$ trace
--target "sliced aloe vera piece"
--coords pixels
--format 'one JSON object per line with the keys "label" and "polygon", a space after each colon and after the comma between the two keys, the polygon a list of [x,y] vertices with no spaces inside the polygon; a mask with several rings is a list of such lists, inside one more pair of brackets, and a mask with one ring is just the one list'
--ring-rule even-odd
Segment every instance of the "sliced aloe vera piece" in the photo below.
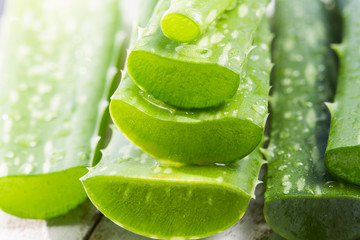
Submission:
{"label": "sliced aloe vera piece", "polygon": [[237,94],[239,83],[244,86],[247,82],[242,75],[240,80],[240,75],[243,67],[253,46],[253,39],[266,6],[267,0],[239,0],[234,8],[222,14],[220,18],[210,25],[207,31],[194,42],[187,44],[173,41],[164,36],[160,27],[161,16],[170,8],[170,0],[161,0],[156,9],[146,28],[142,30],[136,43],[128,58],[127,66],[130,75],[140,88],[162,102],[179,108],[204,108],[219,105]]}
{"label": "sliced aloe vera piece", "polygon": [[334,103],[328,105],[332,116],[328,145],[325,156],[325,164],[329,172],[342,179],[355,184],[360,185],[360,137],[359,133],[360,129],[360,123],[359,119],[360,113],[360,97],[359,92],[360,82],[358,77],[359,73],[359,68],[358,64],[359,54],[353,49],[357,48],[360,40],[360,27],[359,23],[360,19],[356,9],[360,8],[360,1],[346,1],[346,8],[344,14],[344,26],[345,24],[344,40],[342,44],[335,47],[338,52],[341,64],[339,78]]}
{"label": "sliced aloe vera piece", "polygon": [[112,138],[108,147],[104,150],[102,159],[96,167],[90,169],[89,173],[81,179],[92,202],[104,215],[119,225],[131,231],[148,237],[165,239],[174,238],[184,239],[203,237],[217,233],[235,224],[245,212],[258,182],[257,177],[263,160],[258,150],[241,161],[227,166],[223,165],[206,166],[166,165],[161,165],[154,159],[129,142],[118,130],[114,129]]}
{"label": "sliced aloe vera piece", "polygon": [[[116,33],[120,25],[118,2],[114,0],[94,1],[35,0],[30,2],[12,0],[7,2],[1,28],[0,101],[0,188],[0,208],[8,213],[25,218],[49,218],[65,213],[79,204],[87,198],[79,179],[85,173],[92,162],[98,160],[94,156],[94,150],[97,144],[101,118],[105,108],[110,86],[117,69],[116,65],[120,46],[115,44]],[[116,41],[123,42],[118,37]]]}
{"label": "sliced aloe vera piece", "polygon": [[268,166],[266,186],[264,214],[267,221],[274,231],[287,239],[327,239],[356,239],[360,237],[360,188],[337,181],[325,170],[323,158],[325,151],[330,119],[323,102],[331,100],[333,96],[332,81],[336,76],[336,59],[329,46],[332,38],[330,30],[331,21],[321,1],[306,0],[300,1],[276,0],[275,16],[276,39],[274,53],[275,64],[274,83],[274,93],[272,97],[271,128],[270,146],[267,154]]}
{"label": "sliced aloe vera piece", "polygon": [[269,50],[268,46],[271,38],[265,18],[258,32],[254,48],[250,54],[248,65],[243,74],[243,84],[230,102],[215,108],[189,111],[179,109],[160,103],[137,87],[127,73],[113,96],[110,105],[110,110],[113,120],[126,136],[144,151],[156,158],[162,160],[179,162],[187,164],[200,164],[225,163],[237,160],[245,156],[255,149],[262,139],[267,112],[267,108],[269,85],[269,78],[271,66]]}
{"label": "sliced aloe vera piece", "polygon": [[165,13],[162,17],[161,22],[161,29],[165,36],[173,40],[181,42],[189,42],[198,38],[200,34],[204,33],[212,22],[227,9],[231,6],[232,3],[236,4],[236,0],[210,0],[206,1],[198,0],[193,0],[189,1],[185,0],[176,0],[171,2],[170,7]]}

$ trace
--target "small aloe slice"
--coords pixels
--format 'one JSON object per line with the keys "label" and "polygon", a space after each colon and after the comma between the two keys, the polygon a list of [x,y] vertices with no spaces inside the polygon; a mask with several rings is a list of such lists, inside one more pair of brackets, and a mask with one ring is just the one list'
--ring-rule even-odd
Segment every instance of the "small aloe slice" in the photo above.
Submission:
{"label": "small aloe slice", "polygon": [[104,150],[102,159],[96,167],[90,169],[88,174],[81,179],[92,202],[104,215],[122,227],[139,234],[153,238],[170,239],[183,239],[205,237],[219,232],[233,225],[239,220],[246,210],[250,200],[254,195],[254,190],[258,182],[257,177],[263,161],[260,152],[256,151],[241,161],[227,166],[223,165],[206,166],[166,165],[161,165],[153,158],[143,152],[125,138],[119,131],[114,128],[112,138],[108,147]]}
{"label": "small aloe slice", "polygon": [[187,164],[201,164],[226,163],[240,159],[253,151],[262,139],[267,112],[267,108],[269,85],[269,79],[271,66],[269,50],[268,46],[271,38],[265,18],[259,29],[249,60],[248,65],[243,74],[243,83],[231,101],[218,107],[209,109],[188,111],[177,109],[159,102],[138,88],[128,75],[122,80],[118,89],[112,98],[110,105],[110,110],[113,120],[126,136],[143,150],[152,156],[160,160],[180,162]]}
{"label": "small aloe slice", "polygon": [[166,11],[161,20],[161,29],[165,36],[173,40],[181,42],[189,42],[198,38],[200,34],[204,33],[212,22],[227,9],[231,6],[232,3],[236,3],[236,0],[210,0],[206,1],[200,0],[189,0],[191,1],[183,0],[172,0],[170,6],[170,8]]}
{"label": "small aloe slice", "polygon": [[346,1],[346,9],[344,13],[345,33],[343,43],[335,47],[339,55],[341,66],[334,103],[328,104],[332,117],[328,144],[325,157],[325,164],[329,172],[342,179],[355,184],[360,185],[360,123],[359,119],[360,113],[360,99],[359,90],[360,86],[359,73],[359,54],[354,49],[358,47],[360,40],[360,25],[358,24],[360,20],[358,12],[355,10],[360,8],[360,1]]}
{"label": "small aloe slice", "polygon": [[114,0],[97,1],[79,0],[75,1],[67,0],[40,0],[28,1],[12,0],[6,2],[5,14],[2,20],[1,37],[0,104],[0,208],[8,213],[25,218],[49,218],[65,213],[86,199],[86,194],[78,179],[87,172],[86,168],[96,159],[94,152],[101,129],[100,123],[116,67],[120,45],[114,45],[117,29],[120,25],[118,2]]}
{"label": "small aloe slice", "polygon": [[243,67],[253,46],[253,39],[266,7],[267,0],[239,0],[234,8],[222,14],[220,18],[210,25],[205,33],[195,41],[189,44],[176,42],[169,39],[162,33],[160,26],[161,18],[169,8],[171,0],[161,0],[158,4],[156,9],[146,28],[139,34],[139,38],[129,56],[127,64],[129,74],[140,88],[157,99],[172,106],[187,109],[212,107],[223,103],[235,95],[240,84],[244,85],[246,81],[239,81],[245,76],[241,76]]}
{"label": "small aloe slice", "polygon": [[331,100],[333,93],[331,85],[336,76],[335,57],[330,49],[331,38],[330,25],[331,21],[327,16],[328,12],[321,1],[305,0],[300,1],[276,0],[275,20],[276,38],[274,50],[275,67],[274,80],[274,93],[272,97],[271,128],[270,146],[267,156],[268,162],[264,214],[267,221],[274,231],[287,239],[327,240],[336,239],[358,239],[360,235],[360,188],[355,186],[337,181],[325,170],[323,158],[325,150],[330,118],[323,102]]}

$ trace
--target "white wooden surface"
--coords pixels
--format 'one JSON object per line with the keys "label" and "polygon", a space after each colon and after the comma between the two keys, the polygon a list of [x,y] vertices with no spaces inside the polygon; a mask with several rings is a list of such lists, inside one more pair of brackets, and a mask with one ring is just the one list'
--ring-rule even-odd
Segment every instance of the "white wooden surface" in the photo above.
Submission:
{"label": "white wooden surface", "polygon": [[15,217],[0,211],[0,239],[3,240],[75,240],[88,239],[92,232],[95,225],[103,217],[93,206],[89,200],[85,202],[77,208],[66,215],[49,220],[39,220],[23,219]]}

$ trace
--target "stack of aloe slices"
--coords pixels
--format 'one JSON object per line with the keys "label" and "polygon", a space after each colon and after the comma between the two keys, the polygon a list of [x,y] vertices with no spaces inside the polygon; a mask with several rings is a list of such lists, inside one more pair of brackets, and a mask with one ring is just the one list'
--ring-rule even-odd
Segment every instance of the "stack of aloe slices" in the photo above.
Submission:
{"label": "stack of aloe slices", "polygon": [[[275,17],[276,40],[274,50],[275,66],[274,83],[274,93],[272,97],[272,108],[270,145],[267,156],[268,160],[268,170],[266,180],[265,207],[264,212],[266,220],[275,232],[288,239],[358,239],[360,235],[360,187],[337,180],[326,171],[323,158],[325,151],[330,117],[324,105],[324,101],[331,101],[333,94],[332,81],[336,78],[335,56],[329,48],[332,41],[331,25],[332,21],[329,17],[329,13],[320,1],[306,0],[299,1],[277,0]],[[359,24],[353,19],[358,18],[356,7],[360,6],[358,1],[349,1],[350,16],[344,24]],[[342,82],[339,82],[338,94],[343,89]],[[345,39],[349,40],[350,35],[346,35]],[[338,139],[340,145],[344,143]]]}
{"label": "stack of aloe slices", "polygon": [[[253,52],[256,47],[263,47],[266,51],[269,39],[265,39],[260,45],[255,45],[253,39],[263,16],[267,1],[252,0],[240,1],[231,9],[227,11],[209,27],[208,31],[192,44],[181,44],[168,39],[162,34],[159,23],[162,15],[169,8],[170,0],[162,0],[158,4],[148,26],[139,33],[139,38],[129,56],[127,64],[130,76],[125,77],[112,99],[110,109],[113,120],[126,136],[143,150],[155,158],[165,161],[173,161],[190,164],[228,163],[244,157],[254,150],[259,144],[262,138],[267,112],[267,106],[269,86],[269,79],[268,74],[271,66],[269,58]],[[163,83],[176,75],[179,81],[189,81],[189,84],[180,84],[185,87],[196,85],[197,90],[192,93],[180,93],[182,97],[202,95],[202,91],[208,92],[202,87],[211,85],[208,75],[220,77],[214,82],[223,82],[225,75],[212,68],[207,68],[205,72],[199,71],[198,66],[204,67],[210,60],[216,68],[222,68],[223,62],[229,69],[236,68],[236,78],[241,80],[240,86],[236,84],[235,95],[226,102],[212,108],[192,109],[182,109],[172,105],[164,103],[140,84],[141,79],[157,87],[164,95],[169,96],[168,91],[175,93],[177,88]],[[181,54],[182,49],[190,54],[196,54],[196,48],[207,49],[212,49],[208,60],[199,55],[188,56]],[[253,73],[249,69],[249,59],[255,64],[252,68],[260,70]],[[219,91],[222,87],[211,86],[212,91]],[[151,60],[144,56],[150,54],[158,60]],[[158,69],[161,64],[170,69]],[[185,73],[180,69],[185,69],[194,73]],[[139,71],[144,76],[139,76],[133,71]],[[200,78],[206,78],[206,83],[201,83]],[[214,94],[210,94],[209,99],[216,98]],[[170,59],[176,59],[165,63],[165,58]],[[152,80],[152,74],[160,74]],[[178,63],[186,64],[179,68]],[[222,37],[218,37],[220,33],[226,34]],[[200,75],[192,79],[195,73]],[[197,103],[194,98],[191,103]],[[267,76],[257,76],[263,74]]]}
{"label": "stack of aloe slices", "polygon": [[93,161],[97,161],[94,151],[99,137],[103,135],[103,129],[100,124],[117,64],[122,41],[117,34],[120,24],[118,1],[112,0],[99,1],[75,0],[39,0],[29,1],[11,0],[6,2],[5,14],[2,18],[1,37],[0,105],[0,208],[5,211],[14,215],[27,218],[50,218],[67,212],[84,201],[87,197],[79,178],[85,174]]}
{"label": "stack of aloe slices", "polygon": [[[156,147],[160,142],[150,143],[157,138],[162,138],[162,149],[170,155],[158,159],[159,153],[149,150],[150,156],[125,139],[119,131],[114,130],[110,145],[104,150],[102,161],[81,179],[88,194],[95,206],[109,218],[119,225],[136,233],[153,238],[168,238],[184,239],[205,237],[222,231],[234,224],[245,212],[258,182],[258,173],[263,162],[259,149],[248,155],[261,141],[267,110],[267,101],[270,70],[272,66],[270,62],[269,44],[271,40],[267,19],[261,15],[263,8],[247,10],[250,19],[257,19],[258,25],[250,42],[253,47],[242,70],[243,84],[239,88],[237,95],[231,99],[231,103],[213,109],[186,111],[166,104],[142,91],[131,78],[128,73],[125,73],[118,90],[112,98],[110,111],[114,121],[123,132],[128,133],[129,139],[135,143],[149,143]],[[237,139],[243,137],[236,131],[236,126],[241,124],[244,132],[249,125],[240,122],[256,123],[259,128],[253,148],[242,154],[247,157],[235,163],[240,157],[226,150],[222,151],[221,147],[231,144],[234,149],[239,142],[246,144],[246,140]],[[225,18],[232,16],[234,11],[238,14],[244,7],[240,0]],[[158,19],[159,11],[169,1],[160,1],[155,9],[154,16]],[[198,134],[200,132],[210,138],[212,134],[222,135],[221,138],[209,140]],[[247,1],[248,6],[255,6],[257,1]],[[222,154],[214,158],[210,155],[217,151]],[[209,148],[208,143],[214,150],[210,154],[206,152]],[[147,30],[140,30],[140,39]],[[137,131],[136,135],[132,135],[131,131]],[[190,147],[185,154],[180,153]],[[189,165],[198,163],[204,166]],[[154,25],[154,20],[150,20],[150,24]],[[253,119],[245,119],[246,112],[248,117]],[[238,115],[244,119],[237,120]],[[207,154],[206,158],[200,154]],[[148,22],[142,18],[142,22]],[[156,23],[160,26],[160,20]],[[218,24],[215,20],[214,25]]]}

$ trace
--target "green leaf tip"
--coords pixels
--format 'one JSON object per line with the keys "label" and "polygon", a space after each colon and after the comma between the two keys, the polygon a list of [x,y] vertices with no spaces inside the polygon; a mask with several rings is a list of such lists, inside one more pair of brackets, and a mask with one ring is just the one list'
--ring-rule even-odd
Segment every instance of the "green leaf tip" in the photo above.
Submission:
{"label": "green leaf tip", "polygon": [[332,115],[335,113],[338,107],[338,104],[336,102],[332,103],[328,102],[326,102],[324,103],[326,107],[327,107],[331,114]]}
{"label": "green leaf tip", "polygon": [[331,44],[331,49],[333,49],[340,58],[343,58],[344,56],[344,51],[345,45],[343,44]]}

